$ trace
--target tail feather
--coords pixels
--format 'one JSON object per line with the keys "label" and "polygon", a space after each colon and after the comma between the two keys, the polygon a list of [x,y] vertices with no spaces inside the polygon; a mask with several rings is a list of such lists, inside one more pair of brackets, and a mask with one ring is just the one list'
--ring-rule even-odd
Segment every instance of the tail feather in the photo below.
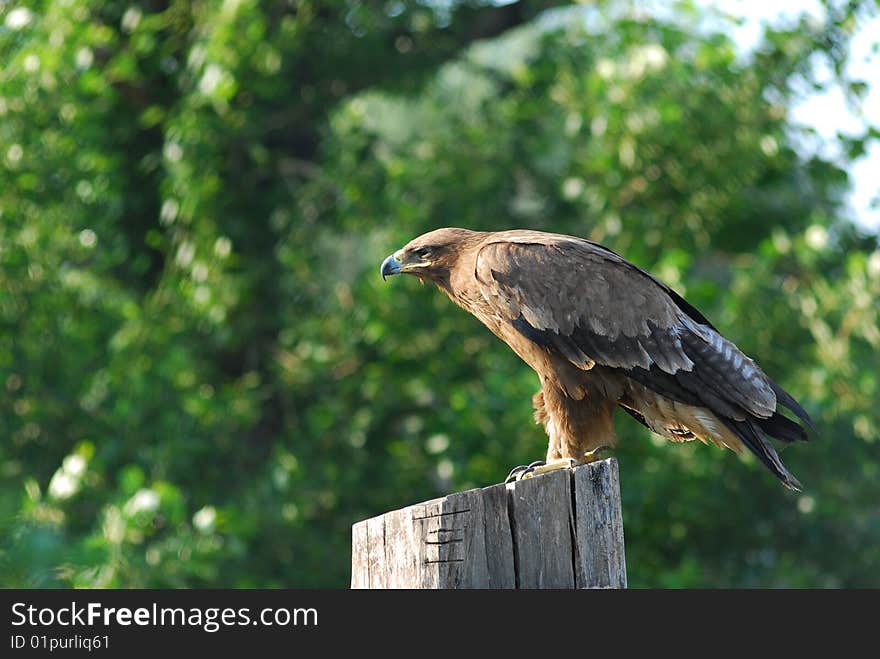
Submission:
{"label": "tail feather", "polygon": [[802,490],[802,485],[792,473],[784,466],[775,450],[768,440],[764,437],[760,427],[751,419],[740,421],[724,418],[723,422],[750,451],[788,488],[798,492]]}
{"label": "tail feather", "polygon": [[757,424],[765,434],[784,442],[789,443],[796,441],[808,441],[808,436],[804,428],[796,422],[777,412],[775,412],[771,417],[758,420]]}
{"label": "tail feather", "polygon": [[815,434],[817,431],[815,425],[808,414],[800,404],[787,392],[771,380],[770,384],[776,396],[778,403],[786,407],[797,415],[800,419],[804,421]]}

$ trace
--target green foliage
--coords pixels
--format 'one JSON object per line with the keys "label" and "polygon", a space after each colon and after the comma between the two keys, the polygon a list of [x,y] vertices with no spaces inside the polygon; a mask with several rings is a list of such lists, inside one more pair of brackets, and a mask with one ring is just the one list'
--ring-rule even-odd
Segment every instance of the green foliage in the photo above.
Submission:
{"label": "green foliage", "polygon": [[[618,426],[630,581],[636,586],[851,586],[880,584],[880,529],[876,514],[880,258],[877,240],[851,228],[841,199],[848,180],[839,163],[804,155],[787,114],[816,57],[827,58],[840,76],[846,44],[865,8],[829,6],[829,22],[769,30],[753,57],[738,55],[721,19],[707,20],[682,4],[665,18],[631,14],[612,3],[540,14],[551,2],[486,3],[232,2],[121,3],[47,0],[0,10],[0,381],[0,584],[7,586],[262,587],[347,585],[351,522],[451,491],[495,483],[513,466],[542,456],[545,438],[530,416],[535,377],[506,347],[436,291],[407,279],[382,284],[377,268],[383,257],[420,232],[446,225],[498,229],[520,226],[570,233],[601,241],[662,277],[704,312],[816,416],[820,438],[783,456],[807,488],[799,497],[786,492],[752,460],[693,445],[669,446],[626,418]],[[845,142],[848,157],[857,157],[878,131]]]}

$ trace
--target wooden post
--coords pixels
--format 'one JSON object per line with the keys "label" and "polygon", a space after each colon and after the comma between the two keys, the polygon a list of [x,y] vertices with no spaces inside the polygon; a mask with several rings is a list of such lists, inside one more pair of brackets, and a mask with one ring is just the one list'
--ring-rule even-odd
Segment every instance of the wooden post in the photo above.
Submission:
{"label": "wooden post", "polygon": [[501,484],[454,494],[355,523],[352,529],[352,588],[395,588],[440,589],[473,588],[626,588],[626,575],[618,467],[614,457],[575,468],[551,472],[507,485]]}

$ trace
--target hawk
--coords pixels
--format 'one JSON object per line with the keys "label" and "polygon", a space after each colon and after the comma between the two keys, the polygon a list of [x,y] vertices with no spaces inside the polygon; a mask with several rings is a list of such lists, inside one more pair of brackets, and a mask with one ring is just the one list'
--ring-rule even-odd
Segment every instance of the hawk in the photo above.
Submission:
{"label": "hawk", "polygon": [[593,460],[602,449],[615,446],[612,418],[619,407],[652,431],[676,443],[697,439],[739,452],[749,450],[787,487],[799,492],[801,485],[783,464],[768,437],[788,443],[809,438],[804,427],[779,411],[784,406],[814,431],[812,421],[801,405],[719,331],[694,307],[657,278],[598,243],[571,236],[527,230],[484,232],[445,227],[419,236],[382,262],[381,277],[406,273],[432,282],[456,304],[472,314],[538,373],[542,389],[533,396],[536,421],[543,425],[549,438],[546,460],[512,470],[512,479]]}

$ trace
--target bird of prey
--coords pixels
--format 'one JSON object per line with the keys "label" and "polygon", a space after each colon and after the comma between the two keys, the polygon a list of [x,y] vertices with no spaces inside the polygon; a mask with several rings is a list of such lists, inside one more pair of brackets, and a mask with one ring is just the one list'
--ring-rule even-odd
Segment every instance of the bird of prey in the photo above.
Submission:
{"label": "bird of prey", "polygon": [[809,427],[816,430],[802,406],[724,336],[697,310],[664,283],[599,243],[566,235],[526,230],[484,232],[445,227],[417,237],[382,262],[381,277],[406,273],[435,283],[452,301],[476,317],[538,373],[542,389],[533,396],[536,421],[544,426],[549,438],[546,460],[512,470],[511,479],[594,460],[602,449],[614,447],[613,414],[618,406],[652,431],[676,443],[698,439],[737,451],[749,450],[787,487],[799,492],[801,485],[782,463],[768,436],[786,443],[807,439],[805,428],[780,412],[780,405],[790,410]]}

